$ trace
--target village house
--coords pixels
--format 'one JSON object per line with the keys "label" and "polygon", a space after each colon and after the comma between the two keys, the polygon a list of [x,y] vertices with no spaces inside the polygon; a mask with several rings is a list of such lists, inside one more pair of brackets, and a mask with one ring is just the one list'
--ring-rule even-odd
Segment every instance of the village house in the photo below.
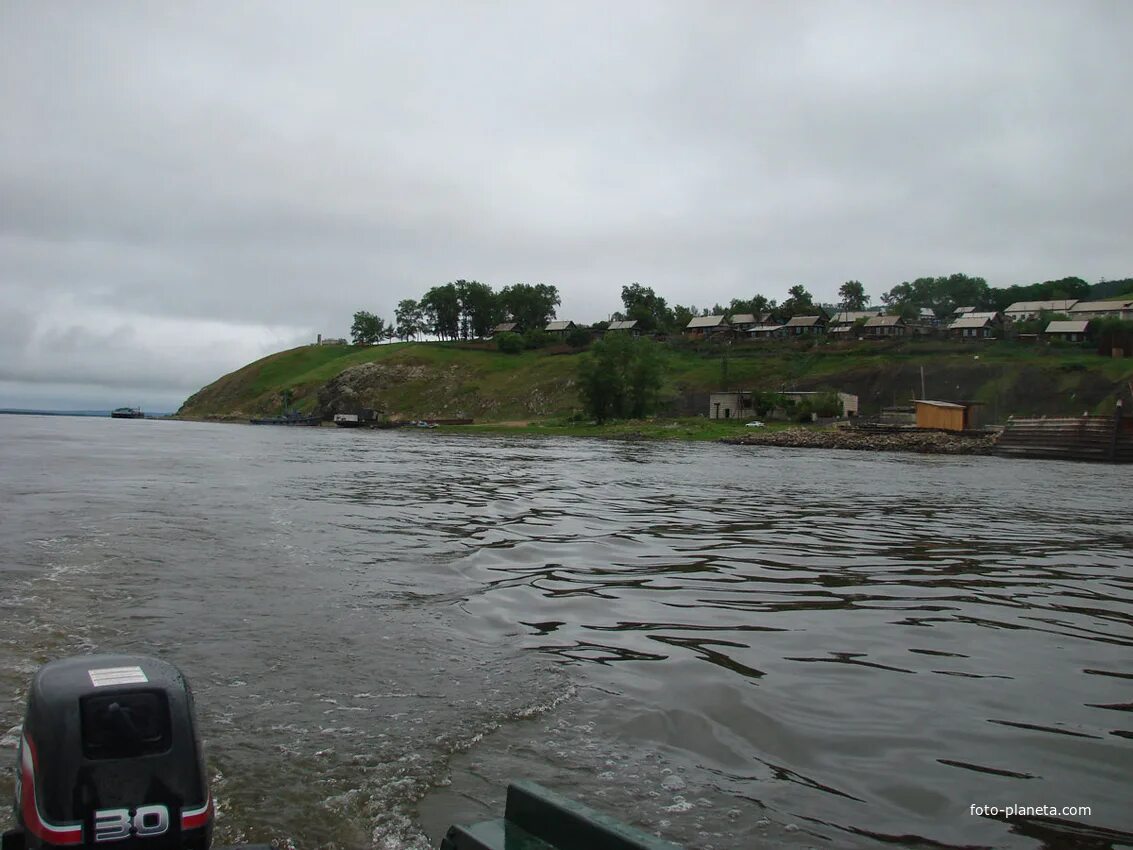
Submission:
{"label": "village house", "polygon": [[1056,320],[1049,323],[1044,331],[1044,339],[1056,339],[1068,342],[1081,342],[1086,341],[1090,320]]}
{"label": "village house", "polygon": [[684,335],[694,338],[704,338],[730,331],[730,324],[725,315],[713,315],[696,317],[692,318],[685,327]]}
{"label": "village house", "polygon": [[545,326],[544,331],[555,336],[563,337],[578,326],[572,321],[552,321]]}
{"label": "village house", "polygon": [[909,329],[902,317],[898,316],[876,316],[867,320],[862,327],[863,336],[873,338],[882,338],[901,337],[906,335]]}
{"label": "village house", "polygon": [[835,313],[828,326],[828,332],[833,332],[835,327],[852,326],[859,320],[867,320],[875,317],[884,315],[884,310],[880,309],[873,310],[851,311],[844,311]]}
{"label": "village house", "polygon": [[729,322],[733,331],[742,334],[748,333],[751,329],[761,323],[757,317],[753,314],[734,314],[729,318]]}
{"label": "village house", "polygon": [[781,338],[786,336],[786,331],[784,325],[774,324],[761,324],[755,326],[748,330],[748,334],[749,338],[757,340],[764,339]]}
{"label": "village house", "polygon": [[989,339],[994,338],[997,328],[996,323],[990,314],[982,314],[978,315],[966,315],[953,321],[946,329],[949,336],[966,340],[977,339]]}
{"label": "village house", "polygon": [[1072,319],[1096,319],[1112,317],[1128,321],[1133,319],[1133,300],[1113,300],[1109,301],[1078,302],[1067,312]]}
{"label": "village house", "polygon": [[491,334],[495,335],[503,333],[517,333],[521,332],[518,323],[514,322],[501,322],[491,329]]}
{"label": "village house", "polygon": [[917,428],[955,431],[967,431],[978,427],[977,407],[980,403],[967,401],[953,402],[921,399],[914,401]]}
{"label": "village house", "polygon": [[783,326],[787,336],[796,336],[819,335],[826,333],[827,320],[825,315],[794,316]]}
{"label": "village house", "polygon": [[1038,318],[1041,313],[1068,313],[1078,301],[1074,299],[1062,299],[1060,300],[1030,301],[1016,302],[1008,306],[1003,313],[1006,319],[1013,321],[1024,321]]}
{"label": "village house", "polygon": [[934,328],[939,327],[940,321],[933,309],[928,307],[921,307],[919,310],[917,320],[923,326]]}
{"label": "village house", "polygon": [[827,334],[830,339],[835,340],[851,340],[856,338],[855,332],[857,329],[855,325],[851,324],[842,324],[838,325],[830,325],[827,329]]}
{"label": "village house", "polygon": [[638,337],[640,333],[637,327],[640,321],[636,320],[621,320],[610,322],[607,328],[607,332],[625,332],[634,337]]}

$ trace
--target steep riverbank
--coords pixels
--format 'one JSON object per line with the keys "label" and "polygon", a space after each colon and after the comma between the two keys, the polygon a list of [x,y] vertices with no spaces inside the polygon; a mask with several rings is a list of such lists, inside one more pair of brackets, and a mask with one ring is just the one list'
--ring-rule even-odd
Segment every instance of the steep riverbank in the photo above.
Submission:
{"label": "steep riverbank", "polygon": [[[855,343],[801,342],[702,344],[677,341],[660,346],[666,372],[660,415],[685,418],[708,413],[709,393],[724,389],[841,391],[858,395],[864,416],[923,393],[928,397],[982,401],[986,422],[1002,422],[1009,415],[1079,415],[1084,410],[1106,414],[1133,376],[1133,359],[1113,360],[1082,348],[1037,346],[1005,341],[972,344],[944,341]],[[394,420],[472,418],[479,422],[568,419],[582,414],[576,376],[585,352],[562,346],[513,354],[502,354],[487,343],[401,343],[377,346],[306,346],[266,357],[218,379],[189,398],[177,413],[180,418],[239,420],[280,410],[286,393],[299,411],[325,417],[367,409]]]}

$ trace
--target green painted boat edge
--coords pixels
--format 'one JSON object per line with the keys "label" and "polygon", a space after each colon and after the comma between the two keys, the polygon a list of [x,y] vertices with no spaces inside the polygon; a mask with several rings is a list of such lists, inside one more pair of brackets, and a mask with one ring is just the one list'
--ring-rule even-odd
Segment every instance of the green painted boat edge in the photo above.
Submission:
{"label": "green painted boat edge", "polygon": [[524,780],[509,783],[504,818],[480,823],[469,827],[453,826],[441,843],[441,850],[682,850],[678,846],[623,823],[614,818],[531,781]]}

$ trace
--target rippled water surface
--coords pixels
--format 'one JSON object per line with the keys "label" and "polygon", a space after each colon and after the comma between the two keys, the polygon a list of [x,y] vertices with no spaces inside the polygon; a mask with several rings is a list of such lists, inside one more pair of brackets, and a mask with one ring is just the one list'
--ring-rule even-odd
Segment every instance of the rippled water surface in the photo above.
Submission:
{"label": "rippled water surface", "polygon": [[[692,848],[950,846],[1106,848],[1133,844],[1133,469],[1078,464],[686,445],[453,436],[429,432],[369,432],[5,416],[0,425],[0,794],[11,797],[16,736],[28,679],[41,662],[70,653],[125,650],[158,654],[180,665],[194,685],[220,812],[219,840],[273,840],[301,847],[430,848],[448,824],[497,814],[508,778],[531,777]],[[1088,816],[977,817],[971,805],[1090,806]]]}

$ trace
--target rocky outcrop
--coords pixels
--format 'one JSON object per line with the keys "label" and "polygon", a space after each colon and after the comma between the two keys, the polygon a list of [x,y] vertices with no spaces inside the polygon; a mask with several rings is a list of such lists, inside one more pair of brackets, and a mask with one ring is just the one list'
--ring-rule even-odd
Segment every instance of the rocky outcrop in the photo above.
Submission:
{"label": "rocky outcrop", "polygon": [[763,445],[802,448],[840,449],[870,451],[899,451],[940,454],[991,455],[997,434],[968,435],[926,430],[896,431],[872,431],[849,428],[821,429],[791,428],[783,431],[755,432],[732,438],[724,438],[722,442],[740,445]]}
{"label": "rocky outcrop", "polygon": [[328,419],[339,413],[359,413],[365,410],[373,410],[376,415],[389,415],[395,412],[388,409],[388,395],[391,388],[410,383],[426,381],[431,377],[433,370],[421,364],[390,362],[369,362],[347,368],[318,389],[316,413]]}

